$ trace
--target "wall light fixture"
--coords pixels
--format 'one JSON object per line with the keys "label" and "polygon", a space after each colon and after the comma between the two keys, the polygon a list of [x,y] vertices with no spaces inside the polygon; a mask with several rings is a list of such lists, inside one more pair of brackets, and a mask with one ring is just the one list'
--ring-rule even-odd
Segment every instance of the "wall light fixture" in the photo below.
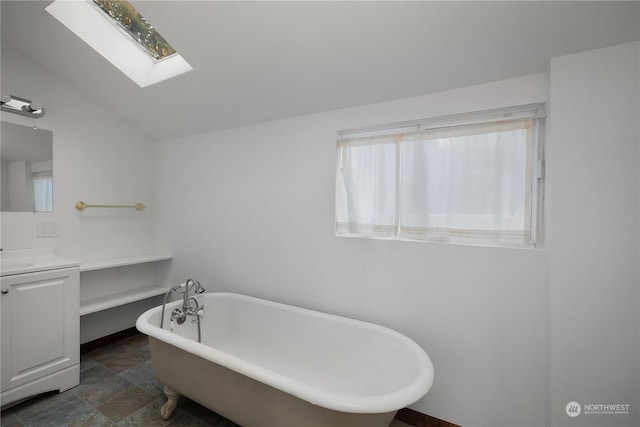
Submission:
{"label": "wall light fixture", "polygon": [[11,95],[2,94],[0,97],[0,104],[1,110],[37,119],[45,115],[45,110],[43,106],[37,102]]}

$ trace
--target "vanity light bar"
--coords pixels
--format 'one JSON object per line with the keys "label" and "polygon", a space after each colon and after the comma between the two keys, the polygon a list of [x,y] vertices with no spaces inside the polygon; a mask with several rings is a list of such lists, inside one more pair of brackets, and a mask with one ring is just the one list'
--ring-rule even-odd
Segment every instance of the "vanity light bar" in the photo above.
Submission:
{"label": "vanity light bar", "polygon": [[1,110],[37,119],[45,115],[45,108],[40,104],[24,98],[22,98],[12,95],[4,94],[0,96],[0,102]]}

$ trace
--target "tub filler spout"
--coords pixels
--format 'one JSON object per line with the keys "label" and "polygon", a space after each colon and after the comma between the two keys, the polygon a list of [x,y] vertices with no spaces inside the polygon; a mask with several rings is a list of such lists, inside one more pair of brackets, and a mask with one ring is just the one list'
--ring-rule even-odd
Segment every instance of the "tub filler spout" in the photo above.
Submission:
{"label": "tub filler spout", "polygon": [[200,321],[205,311],[204,305],[200,305],[194,297],[189,297],[189,290],[193,288],[195,293],[200,294],[206,291],[199,282],[189,278],[186,282],[171,289],[166,293],[164,298],[161,315],[160,328],[164,327],[164,315],[168,297],[173,293],[183,293],[183,305],[174,309],[171,313],[170,318],[170,330],[173,331],[176,323],[181,326],[186,320],[188,315],[192,317],[192,323],[197,323],[198,331],[198,342],[201,342],[201,328]]}

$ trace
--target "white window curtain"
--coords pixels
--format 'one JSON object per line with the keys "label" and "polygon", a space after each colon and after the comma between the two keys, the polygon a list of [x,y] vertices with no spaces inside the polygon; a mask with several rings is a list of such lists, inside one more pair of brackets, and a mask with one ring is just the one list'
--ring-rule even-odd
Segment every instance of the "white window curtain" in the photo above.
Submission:
{"label": "white window curtain", "polygon": [[336,197],[336,235],[435,241],[506,246],[532,246],[531,226],[532,220],[532,181],[534,118],[513,120],[401,132],[384,135],[365,135],[338,138]]}
{"label": "white window curtain", "polygon": [[34,204],[36,212],[52,212],[53,186],[53,178],[51,172],[42,172],[40,173],[34,174],[33,178],[34,192]]}

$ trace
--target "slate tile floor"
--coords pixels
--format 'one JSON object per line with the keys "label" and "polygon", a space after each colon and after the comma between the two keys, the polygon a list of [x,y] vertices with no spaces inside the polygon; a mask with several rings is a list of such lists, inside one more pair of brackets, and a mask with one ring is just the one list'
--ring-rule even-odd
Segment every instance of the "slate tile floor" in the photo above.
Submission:
{"label": "slate tile floor", "polygon": [[[105,426],[136,427],[159,426],[184,427],[240,427],[234,423],[198,404],[182,396],[171,419],[164,422],[160,417],[159,410],[166,400],[161,385],[155,379],[151,371],[149,346],[146,335],[139,334],[92,351],[81,356],[81,372],[80,385],[63,393],[54,392],[46,393],[7,409],[0,414],[0,427],[101,427]],[[411,427],[395,419],[390,427]],[[303,426],[282,426],[286,427],[305,427]]]}
{"label": "slate tile floor", "polygon": [[150,426],[195,427],[233,427],[237,425],[213,412],[185,398],[181,398],[171,420],[163,421],[159,415],[159,409],[166,401],[161,385],[155,379],[151,371],[150,354],[147,337],[140,334],[95,350],[81,356],[80,375],[80,385],[63,393],[53,392],[44,394],[1,412],[0,427],[59,427],[63,426],[86,427],[119,426],[143,427]]}

